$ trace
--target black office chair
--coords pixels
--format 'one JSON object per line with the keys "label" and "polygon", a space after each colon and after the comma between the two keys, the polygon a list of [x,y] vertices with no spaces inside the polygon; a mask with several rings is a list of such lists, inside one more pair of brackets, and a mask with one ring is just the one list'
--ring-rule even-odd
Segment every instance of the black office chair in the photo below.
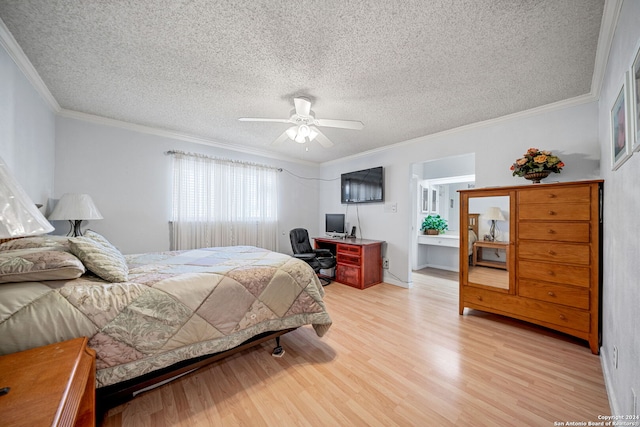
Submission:
{"label": "black office chair", "polygon": [[[294,257],[301,259],[308,263],[317,274],[320,274],[320,270],[333,269],[336,265],[336,259],[329,249],[313,249],[311,245],[307,230],[302,228],[297,228],[290,231],[290,239]],[[332,282],[328,278],[319,276],[319,278],[323,284],[324,287]]]}

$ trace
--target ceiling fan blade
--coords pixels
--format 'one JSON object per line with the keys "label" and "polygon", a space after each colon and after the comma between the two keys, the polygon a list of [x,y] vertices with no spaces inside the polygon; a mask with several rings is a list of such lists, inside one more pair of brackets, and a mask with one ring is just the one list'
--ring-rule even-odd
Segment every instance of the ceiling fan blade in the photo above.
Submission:
{"label": "ceiling fan blade", "polygon": [[364,126],[362,122],[358,121],[343,120],[325,119],[316,119],[314,123],[318,126],[340,128],[357,130],[361,130]]}
{"label": "ceiling fan blade", "polygon": [[300,116],[306,117],[310,116],[311,104],[311,103],[308,99],[300,97],[301,98],[294,98],[294,102],[296,114]]}
{"label": "ceiling fan blade", "polygon": [[285,140],[289,139],[289,137],[287,133],[287,131],[285,131],[275,140],[270,144],[273,145],[278,145],[282,144]]}
{"label": "ceiling fan blade", "polygon": [[242,121],[263,122],[275,122],[284,123],[288,123],[291,121],[288,119],[282,119],[262,118],[240,118],[237,120]]}
{"label": "ceiling fan blade", "polygon": [[314,139],[315,140],[322,146],[325,148],[329,148],[333,146],[333,142],[328,139],[320,130],[314,127],[310,127],[313,131],[317,132],[317,134]]}

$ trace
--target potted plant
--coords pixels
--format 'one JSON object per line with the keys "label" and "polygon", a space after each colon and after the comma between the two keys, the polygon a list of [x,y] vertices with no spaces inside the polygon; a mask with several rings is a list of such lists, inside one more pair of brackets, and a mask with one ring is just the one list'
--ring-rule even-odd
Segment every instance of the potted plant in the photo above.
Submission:
{"label": "potted plant", "polygon": [[421,229],[426,234],[436,235],[441,233],[448,229],[447,221],[438,215],[429,215],[423,220]]}

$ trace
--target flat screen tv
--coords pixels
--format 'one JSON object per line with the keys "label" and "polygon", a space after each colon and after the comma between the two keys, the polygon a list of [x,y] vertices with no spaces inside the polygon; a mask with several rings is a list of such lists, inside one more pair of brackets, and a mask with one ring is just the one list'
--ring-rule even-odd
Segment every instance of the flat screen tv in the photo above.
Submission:
{"label": "flat screen tv", "polygon": [[356,203],[363,203],[384,202],[384,185],[383,166],[347,173],[341,175],[341,204]]}
{"label": "flat screen tv", "polygon": [[345,234],[345,214],[326,214],[326,225],[325,230],[328,235],[333,233],[340,234]]}

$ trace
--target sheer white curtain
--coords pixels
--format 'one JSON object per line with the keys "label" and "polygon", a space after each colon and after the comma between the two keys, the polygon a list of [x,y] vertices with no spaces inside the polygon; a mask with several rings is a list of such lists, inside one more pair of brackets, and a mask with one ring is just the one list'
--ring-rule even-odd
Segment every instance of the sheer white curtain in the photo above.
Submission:
{"label": "sheer white curtain", "polygon": [[265,166],[213,158],[189,153],[171,152],[174,158],[173,173],[173,207],[171,227],[171,249],[175,250],[238,245],[250,245],[277,251],[277,169]]}

